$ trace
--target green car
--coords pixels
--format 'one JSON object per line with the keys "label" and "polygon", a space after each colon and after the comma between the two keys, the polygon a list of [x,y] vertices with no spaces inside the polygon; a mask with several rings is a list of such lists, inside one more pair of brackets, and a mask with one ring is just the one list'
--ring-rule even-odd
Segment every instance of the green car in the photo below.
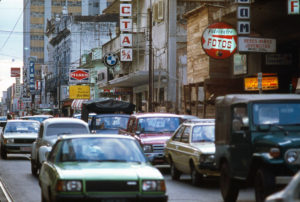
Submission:
{"label": "green car", "polygon": [[43,161],[39,177],[39,182],[41,190],[42,201],[90,201],[113,202],[146,201],[167,201],[166,188],[164,179],[159,170],[155,168],[148,162],[141,149],[138,142],[133,137],[118,135],[106,135],[89,135],[63,136],[59,138],[47,155],[47,160]]}

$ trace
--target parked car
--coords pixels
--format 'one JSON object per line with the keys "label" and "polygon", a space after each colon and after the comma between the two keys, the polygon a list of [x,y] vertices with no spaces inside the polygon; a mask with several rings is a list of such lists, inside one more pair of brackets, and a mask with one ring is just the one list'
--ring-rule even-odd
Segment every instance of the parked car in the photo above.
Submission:
{"label": "parked car", "polygon": [[125,130],[120,130],[119,133],[124,134],[130,135],[136,138],[140,143],[147,158],[154,164],[168,164],[164,157],[164,146],[166,142],[172,135],[181,123],[181,119],[179,115],[168,113],[142,113],[140,114],[132,114],[129,119],[127,127]]}
{"label": "parked car", "polygon": [[216,171],[216,167],[214,162],[215,148],[214,139],[215,141],[214,134],[215,123],[214,119],[191,119],[193,120],[188,120],[183,123],[179,127],[174,133],[172,137],[166,142],[165,152],[165,156],[171,166],[171,173],[172,179],[177,180],[179,179],[182,173],[191,174],[192,184],[196,185],[200,182],[203,177],[208,176],[217,176],[220,174]]}
{"label": "parked car", "polygon": [[286,187],[282,190],[271,195],[266,198],[265,202],[299,202],[300,200],[299,187],[300,189],[300,171],[297,172],[297,173],[292,179]]}
{"label": "parked car", "polygon": [[43,151],[39,149],[44,145],[51,146],[56,142],[56,141],[60,135],[73,134],[83,134],[90,133],[90,131],[88,127],[88,124],[82,120],[74,118],[52,118],[46,120],[41,123],[41,126],[39,131],[38,138],[34,141],[32,145],[31,156],[31,171],[33,175],[37,175],[38,172],[40,168],[43,156]]}
{"label": "parked car", "polygon": [[40,126],[40,123],[36,121],[24,120],[8,120],[6,125],[4,129],[1,134],[1,158],[3,159],[7,159],[7,154],[11,153],[15,153],[26,154],[31,152],[31,148],[32,144],[36,139],[38,135],[38,131]]}
{"label": "parked car", "polygon": [[34,115],[32,116],[25,116],[20,118],[20,119],[25,120],[35,120],[40,122],[40,123],[45,120],[49,118],[53,118],[53,116],[51,115]]}
{"label": "parked car", "polygon": [[124,129],[128,126],[127,125],[130,115],[124,114],[99,114],[94,116],[93,117],[91,123],[90,130],[91,128],[91,132],[99,134],[118,134],[118,133],[120,129]]}
{"label": "parked car", "polygon": [[216,164],[221,173],[220,180],[220,185],[221,191],[224,201],[236,201],[238,194],[240,181],[254,183],[256,202],[264,201],[265,197],[276,191],[276,186],[281,185],[285,185],[290,178],[299,170],[300,163],[299,159],[300,145],[299,135],[300,131],[300,95],[292,94],[235,94],[218,97],[216,101],[216,123],[215,127],[216,149]]}
{"label": "parked car", "polygon": [[135,201],[146,202],[159,201],[163,202],[167,201],[166,188],[164,179],[160,171],[152,166],[145,157],[138,143],[134,138],[126,136],[105,134],[99,135],[88,135],[66,136],[60,137],[48,155],[47,160],[43,162],[39,177],[39,183],[41,190],[42,201]]}

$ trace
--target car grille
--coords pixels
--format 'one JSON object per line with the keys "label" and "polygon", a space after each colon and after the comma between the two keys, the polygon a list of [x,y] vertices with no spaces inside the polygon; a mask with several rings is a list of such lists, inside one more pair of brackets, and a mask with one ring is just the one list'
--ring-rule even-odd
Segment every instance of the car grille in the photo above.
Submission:
{"label": "car grille", "polygon": [[164,151],[164,145],[160,144],[159,145],[157,144],[158,145],[153,145],[153,152],[156,153],[163,153]]}
{"label": "car grille", "polygon": [[21,144],[30,144],[34,142],[36,140],[34,139],[14,139],[14,143]]}
{"label": "car grille", "polygon": [[134,192],[139,191],[139,186],[138,181],[86,181],[86,192]]}

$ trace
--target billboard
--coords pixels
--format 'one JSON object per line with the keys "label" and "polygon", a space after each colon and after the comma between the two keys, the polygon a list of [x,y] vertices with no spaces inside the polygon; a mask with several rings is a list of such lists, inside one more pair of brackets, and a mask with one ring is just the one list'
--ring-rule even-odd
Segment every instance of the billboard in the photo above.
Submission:
{"label": "billboard", "polygon": [[90,86],[76,85],[74,85],[69,87],[69,98],[72,99],[90,99]]}
{"label": "billboard", "polygon": [[19,67],[11,67],[11,77],[20,77],[20,72],[21,72]]}

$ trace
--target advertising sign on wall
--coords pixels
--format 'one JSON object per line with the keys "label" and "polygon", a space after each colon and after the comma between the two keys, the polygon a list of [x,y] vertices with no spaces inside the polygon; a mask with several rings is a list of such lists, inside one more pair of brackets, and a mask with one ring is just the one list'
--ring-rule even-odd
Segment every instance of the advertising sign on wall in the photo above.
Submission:
{"label": "advertising sign on wall", "polygon": [[[262,83],[261,81],[262,89],[263,90],[277,90],[278,88],[278,77],[276,76],[264,76],[266,77],[262,77]],[[256,77],[247,77],[249,78],[244,78],[244,86],[246,91],[258,91],[258,78]]]}
{"label": "advertising sign on wall", "polygon": [[70,69],[69,74],[69,81],[73,83],[80,82],[78,83],[87,82],[89,81],[90,74],[88,69]]}
{"label": "advertising sign on wall", "polygon": [[35,78],[34,80],[35,72],[35,63],[34,61],[30,61],[29,66],[29,86],[31,94],[33,94],[35,91]]}
{"label": "advertising sign on wall", "polygon": [[276,52],[276,39],[264,38],[245,37],[239,37],[238,40],[239,41],[238,46],[239,51],[252,52],[268,52],[273,53],[271,52]]}
{"label": "advertising sign on wall", "polygon": [[72,99],[90,99],[90,86],[74,85],[69,87],[69,98]]}
{"label": "advertising sign on wall", "polygon": [[11,67],[11,77],[20,77],[20,68],[18,67]]}
{"label": "advertising sign on wall", "polygon": [[224,59],[229,57],[234,54],[237,48],[237,34],[235,29],[229,25],[224,23],[219,22],[221,23],[215,23],[207,27],[204,32],[202,38],[202,46],[204,50],[209,56],[214,58],[217,59]]}

